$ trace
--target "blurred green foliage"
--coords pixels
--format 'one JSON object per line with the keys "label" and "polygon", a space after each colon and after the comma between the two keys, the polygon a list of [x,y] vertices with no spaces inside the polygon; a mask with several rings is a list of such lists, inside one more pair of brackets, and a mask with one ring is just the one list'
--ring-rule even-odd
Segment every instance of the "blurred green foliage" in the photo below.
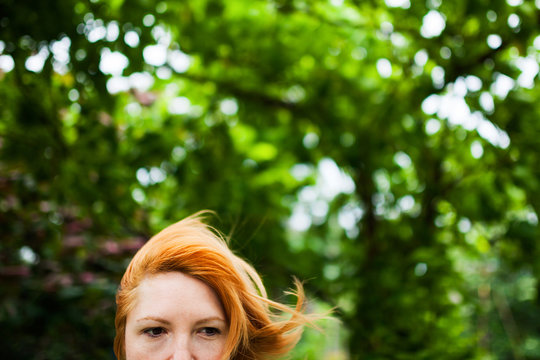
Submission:
{"label": "blurred green foliage", "polygon": [[231,236],[232,246],[261,271],[272,296],[279,299],[291,282],[291,274],[305,280],[315,308],[335,307],[340,323],[328,322],[325,335],[309,330],[292,357],[300,359],[540,359],[539,235],[540,175],[539,1],[394,0],[378,1],[332,0],[197,0],[193,1],[107,0],[0,0],[0,342],[3,354],[11,359],[112,359],[115,288],[131,256],[149,236],[176,220],[204,208],[216,211],[215,225]]}

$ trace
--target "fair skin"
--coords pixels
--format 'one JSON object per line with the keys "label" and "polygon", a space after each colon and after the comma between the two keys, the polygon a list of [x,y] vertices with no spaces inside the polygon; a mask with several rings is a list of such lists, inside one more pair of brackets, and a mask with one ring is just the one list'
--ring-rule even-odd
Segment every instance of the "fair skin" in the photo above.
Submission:
{"label": "fair skin", "polygon": [[215,293],[208,285],[197,279],[179,272],[168,272],[148,276],[140,284],[137,289],[137,297],[134,309],[127,316],[125,336],[126,360],[221,360],[224,354],[228,330],[228,326],[223,308],[220,301]]}

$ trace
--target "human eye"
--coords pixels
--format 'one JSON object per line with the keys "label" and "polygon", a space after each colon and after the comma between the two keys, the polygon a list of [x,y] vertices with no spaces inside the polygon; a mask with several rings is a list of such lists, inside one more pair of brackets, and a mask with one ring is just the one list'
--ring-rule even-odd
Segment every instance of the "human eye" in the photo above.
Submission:
{"label": "human eye", "polygon": [[143,333],[149,336],[149,337],[156,338],[164,334],[165,333],[165,329],[161,327],[152,327],[143,330]]}
{"label": "human eye", "polygon": [[210,327],[204,327],[199,330],[200,335],[201,334],[207,337],[214,337],[221,334],[221,332],[218,328]]}

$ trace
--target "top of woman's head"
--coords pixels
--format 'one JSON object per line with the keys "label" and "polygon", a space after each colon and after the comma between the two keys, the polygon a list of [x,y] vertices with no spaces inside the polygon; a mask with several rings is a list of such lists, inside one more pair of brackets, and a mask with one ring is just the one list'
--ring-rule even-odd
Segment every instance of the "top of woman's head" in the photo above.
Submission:
{"label": "top of woman's head", "polygon": [[[298,342],[303,324],[310,321],[303,313],[304,297],[301,285],[297,282],[297,306],[293,309],[268,299],[260,277],[251,266],[231,251],[221,235],[202,221],[202,213],[198,213],[166,228],[150,239],[136,254],[129,265],[122,279],[117,295],[115,352],[119,360],[125,359],[125,335],[127,318],[137,302],[137,289],[142,280],[151,275],[176,271],[200,280],[211,288],[216,294],[222,305],[227,318],[228,330],[224,359],[254,359],[287,353]],[[289,319],[279,318],[274,311],[290,313]]]}

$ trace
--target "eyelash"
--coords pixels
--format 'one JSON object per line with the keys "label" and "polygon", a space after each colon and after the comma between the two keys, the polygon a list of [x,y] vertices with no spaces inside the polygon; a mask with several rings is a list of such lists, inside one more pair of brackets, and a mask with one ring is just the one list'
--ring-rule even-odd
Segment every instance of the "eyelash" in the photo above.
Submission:
{"label": "eyelash", "polygon": [[[147,335],[152,338],[157,338],[166,333],[165,329],[161,327],[151,327],[153,328],[148,328],[143,330],[143,333]],[[209,337],[213,337],[221,334],[221,332],[219,329],[212,327],[204,327],[197,332],[202,333],[203,333],[204,336]],[[152,333],[156,330],[160,332],[158,334],[154,334]]]}
{"label": "eyelash", "polygon": [[[151,328],[150,328],[143,330],[143,333],[151,337],[152,338],[156,338],[160,336],[165,333],[165,329],[161,327],[153,327]],[[161,332],[158,334],[152,334],[153,330],[154,332],[155,330],[159,330]]]}
{"label": "eyelash", "polygon": [[219,329],[211,327],[205,327],[198,331],[204,333],[205,336],[209,337],[213,337],[221,334],[221,331]]}

